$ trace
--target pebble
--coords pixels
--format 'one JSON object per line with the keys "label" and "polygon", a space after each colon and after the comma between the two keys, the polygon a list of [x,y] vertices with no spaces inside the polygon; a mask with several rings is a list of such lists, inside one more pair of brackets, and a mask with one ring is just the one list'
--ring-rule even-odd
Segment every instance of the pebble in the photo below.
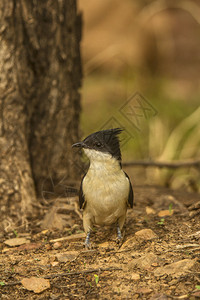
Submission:
{"label": "pebble", "polygon": [[137,273],[132,273],[131,275],[131,279],[135,281],[139,280],[140,279],[140,275]]}
{"label": "pebble", "polygon": [[62,243],[60,242],[55,242],[53,245],[54,249],[59,249],[62,245]]}

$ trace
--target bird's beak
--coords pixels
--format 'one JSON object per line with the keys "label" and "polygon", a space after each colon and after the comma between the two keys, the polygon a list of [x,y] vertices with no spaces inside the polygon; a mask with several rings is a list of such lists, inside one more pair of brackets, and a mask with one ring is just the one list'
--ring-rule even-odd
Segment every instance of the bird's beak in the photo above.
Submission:
{"label": "bird's beak", "polygon": [[74,144],[73,143],[72,148],[77,147],[82,148],[86,145],[82,142],[78,142]]}

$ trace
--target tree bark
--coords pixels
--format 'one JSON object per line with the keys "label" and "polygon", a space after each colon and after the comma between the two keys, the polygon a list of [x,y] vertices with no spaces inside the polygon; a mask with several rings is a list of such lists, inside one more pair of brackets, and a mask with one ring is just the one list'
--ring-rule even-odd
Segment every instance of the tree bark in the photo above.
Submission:
{"label": "tree bark", "polygon": [[0,0],[0,95],[1,99],[0,116],[0,157],[1,161],[0,170],[0,217],[2,221],[3,228],[7,229],[23,221],[34,212],[33,208],[37,198],[43,195],[43,191],[55,192],[55,186],[61,186],[64,192],[66,185],[73,181],[78,174],[76,166],[79,166],[78,158],[71,150],[71,144],[79,139],[79,124],[80,102],[79,88],[81,84],[81,68],[79,46],[81,35],[81,19],[77,12],[75,0]]}

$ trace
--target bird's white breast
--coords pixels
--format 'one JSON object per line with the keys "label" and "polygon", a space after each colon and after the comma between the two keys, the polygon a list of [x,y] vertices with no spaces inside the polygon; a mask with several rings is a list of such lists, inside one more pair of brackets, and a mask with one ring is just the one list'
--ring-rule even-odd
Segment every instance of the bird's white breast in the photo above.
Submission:
{"label": "bird's white breast", "polygon": [[[86,150],[91,152],[86,154],[90,157],[90,167],[84,179],[82,184],[83,192],[87,204],[84,213],[87,214],[91,214],[94,218],[94,223],[101,225],[105,224],[106,225],[116,222],[118,218],[126,213],[127,206],[127,202],[129,191],[129,180],[125,175],[119,164],[119,162],[110,155],[105,153],[94,153],[98,151],[92,150]],[[92,151],[96,151],[92,153]]]}

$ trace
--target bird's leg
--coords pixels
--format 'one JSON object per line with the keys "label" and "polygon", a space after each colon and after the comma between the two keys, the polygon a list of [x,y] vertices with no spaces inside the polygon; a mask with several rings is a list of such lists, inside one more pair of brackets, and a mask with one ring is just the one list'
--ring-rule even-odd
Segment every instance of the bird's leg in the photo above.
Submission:
{"label": "bird's leg", "polygon": [[117,224],[117,238],[119,242],[122,238],[121,230],[120,229],[119,224]]}
{"label": "bird's leg", "polygon": [[85,246],[86,248],[90,248],[90,237],[91,231],[90,229],[87,233],[85,241]]}
{"label": "bird's leg", "polygon": [[117,236],[116,243],[120,246],[121,246],[123,239],[122,232],[121,234],[121,229],[119,223],[117,223]]}
{"label": "bird's leg", "polygon": [[84,211],[83,214],[83,224],[84,230],[86,234],[85,245],[86,248],[90,248],[90,236],[92,229],[92,223],[91,216]]}
{"label": "bird's leg", "polygon": [[124,224],[126,215],[125,214],[123,215],[118,219],[117,226],[117,242],[118,244],[122,242],[123,239],[122,232],[121,233]]}

